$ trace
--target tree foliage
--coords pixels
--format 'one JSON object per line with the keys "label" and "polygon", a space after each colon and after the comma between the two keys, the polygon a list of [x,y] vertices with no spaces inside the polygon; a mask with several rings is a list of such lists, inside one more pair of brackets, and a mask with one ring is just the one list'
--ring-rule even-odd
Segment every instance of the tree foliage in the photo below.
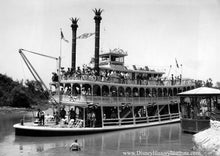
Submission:
{"label": "tree foliage", "polygon": [[206,80],[205,86],[208,87],[213,87],[213,83],[211,78],[207,79],[209,80]]}
{"label": "tree foliage", "polygon": [[216,82],[216,88],[219,88],[220,90],[220,82]]}
{"label": "tree foliage", "polygon": [[11,98],[12,106],[17,107],[30,107],[30,106],[32,102],[31,98],[30,98],[26,92],[26,90],[23,86],[19,85],[15,87],[14,87],[11,92]]}
{"label": "tree foliage", "polygon": [[206,87],[213,87],[213,83],[211,78],[210,78],[205,81],[199,80],[195,81],[196,88],[199,87],[205,86]]}
{"label": "tree foliage", "polygon": [[23,81],[19,82],[17,81],[13,81],[12,78],[11,78],[6,75],[0,74],[0,106],[4,106],[21,107],[30,107],[46,100],[48,100],[48,95],[47,93],[45,97],[45,92],[39,83],[40,82],[26,80],[24,85],[23,86]]}

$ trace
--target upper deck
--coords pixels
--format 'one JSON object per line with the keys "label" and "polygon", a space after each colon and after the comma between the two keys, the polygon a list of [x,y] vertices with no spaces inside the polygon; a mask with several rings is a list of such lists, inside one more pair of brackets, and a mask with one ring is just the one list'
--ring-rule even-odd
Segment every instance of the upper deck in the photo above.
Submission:
{"label": "upper deck", "polygon": [[[90,65],[83,65],[83,68],[78,67],[74,73],[70,68],[66,71],[61,69],[61,83],[73,83],[81,81],[81,83],[93,83],[106,84],[110,83],[112,84],[125,86],[129,85],[134,86],[136,85],[141,86],[171,86],[169,87],[176,86],[195,86],[194,80],[190,79],[183,79],[181,74],[177,76],[173,76],[173,75],[169,78],[162,76],[166,73],[161,70],[152,69],[147,66],[141,67],[137,67],[134,64],[132,69],[124,65],[124,58],[128,53],[120,49],[113,49],[108,52],[100,54],[99,71],[100,69],[99,75],[97,75],[93,67],[94,60],[91,60]],[[58,75],[55,74],[52,79],[54,83],[58,81]]]}
{"label": "upper deck", "polygon": [[62,76],[61,79],[61,83],[83,83],[81,84],[90,83],[103,84],[108,85],[113,84],[117,86],[131,86],[142,87],[146,86],[153,87],[153,86],[158,87],[176,87],[181,86],[185,87],[190,86],[195,86],[195,81],[191,79],[184,79],[182,80],[177,78],[172,80],[173,79],[168,80],[158,79],[152,79],[148,80],[146,79],[142,80],[134,79],[121,79],[119,76],[107,77],[104,78],[100,76],[90,75],[85,74],[80,76],[75,75],[66,77],[67,76]]}

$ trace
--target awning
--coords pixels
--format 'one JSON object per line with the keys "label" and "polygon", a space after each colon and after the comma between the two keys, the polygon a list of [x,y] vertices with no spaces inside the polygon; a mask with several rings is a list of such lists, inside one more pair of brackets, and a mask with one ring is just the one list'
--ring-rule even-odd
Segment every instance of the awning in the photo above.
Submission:
{"label": "awning", "polygon": [[211,95],[209,96],[214,95],[220,95],[220,90],[215,88],[203,87],[199,87],[201,88],[198,88],[187,91],[177,94],[179,96],[206,96]]}
{"label": "awning", "polygon": [[133,70],[126,69],[126,67],[119,65],[106,65],[104,66],[100,66],[101,69],[113,70],[116,71],[126,72],[130,72]]}
{"label": "awning", "polygon": [[98,68],[103,69],[118,71],[125,72],[133,72],[137,73],[150,74],[163,74],[166,72],[161,72],[152,70],[146,71],[148,70],[137,70],[139,69],[135,70],[132,70],[127,68],[127,67],[119,65],[103,65]]}

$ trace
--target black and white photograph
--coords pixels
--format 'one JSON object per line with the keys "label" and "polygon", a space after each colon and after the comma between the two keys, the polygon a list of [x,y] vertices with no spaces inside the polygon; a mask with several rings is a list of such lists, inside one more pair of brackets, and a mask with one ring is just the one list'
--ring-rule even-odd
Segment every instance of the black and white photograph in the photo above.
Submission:
{"label": "black and white photograph", "polygon": [[140,156],[220,156],[220,60],[220,0],[18,0],[1,0],[0,5],[0,143],[0,156]]}

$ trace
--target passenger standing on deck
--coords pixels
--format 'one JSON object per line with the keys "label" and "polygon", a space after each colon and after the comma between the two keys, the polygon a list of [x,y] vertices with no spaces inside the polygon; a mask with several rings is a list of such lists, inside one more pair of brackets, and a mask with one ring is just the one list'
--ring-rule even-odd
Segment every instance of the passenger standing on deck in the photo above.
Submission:
{"label": "passenger standing on deck", "polygon": [[45,118],[45,114],[44,111],[40,111],[40,125],[44,125]]}
{"label": "passenger standing on deck", "polygon": [[56,106],[54,109],[54,113],[58,112],[58,108]]}
{"label": "passenger standing on deck", "polygon": [[171,76],[171,85],[174,85],[174,78],[172,73]]}
{"label": "passenger standing on deck", "polygon": [[40,124],[41,121],[40,120],[40,115],[41,111],[42,110],[38,109],[36,116],[38,124],[39,126]]}
{"label": "passenger standing on deck", "polygon": [[91,112],[89,111],[87,115],[87,120],[89,128],[90,127],[92,127],[92,123]]}
{"label": "passenger standing on deck", "polygon": [[93,127],[95,127],[96,121],[96,116],[94,110],[91,115],[92,128]]}
{"label": "passenger standing on deck", "polygon": [[73,109],[72,107],[69,113],[70,120],[73,119],[74,119],[75,122],[76,120],[76,114],[74,110]]}
{"label": "passenger standing on deck", "polygon": [[55,122],[56,125],[58,125],[60,120],[58,113],[58,112],[57,110],[54,114]]}
{"label": "passenger standing on deck", "polygon": [[37,114],[38,121],[40,118],[40,114],[41,110],[39,108]]}
{"label": "passenger standing on deck", "polygon": [[62,110],[60,112],[60,117],[63,119],[65,119],[66,113],[65,109],[63,107]]}

